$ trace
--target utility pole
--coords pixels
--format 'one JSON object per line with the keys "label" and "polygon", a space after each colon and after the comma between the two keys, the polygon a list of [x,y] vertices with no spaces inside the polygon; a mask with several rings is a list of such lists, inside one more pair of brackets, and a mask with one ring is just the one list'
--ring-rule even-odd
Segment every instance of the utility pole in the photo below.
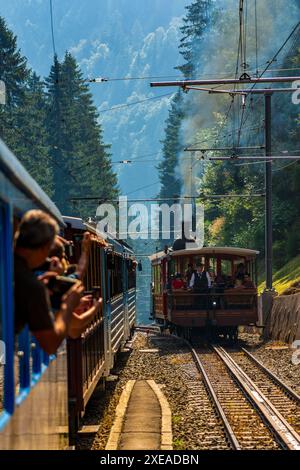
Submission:
{"label": "utility pole", "polygon": [[[265,166],[265,258],[266,280],[266,291],[273,291],[272,260],[272,193],[272,156],[272,139],[271,135],[272,115],[272,111],[271,106],[273,93],[286,92],[290,93],[296,90],[295,88],[273,88],[255,89],[255,85],[259,84],[276,83],[289,83],[297,81],[300,77],[284,77],[252,78],[229,79],[195,80],[191,80],[172,82],[152,82],[149,86],[156,87],[172,87],[176,86],[188,90],[192,90],[213,93],[218,92],[230,95],[245,95],[264,94],[265,98],[265,157],[267,160]],[[217,85],[233,85],[240,85],[249,84],[253,86],[248,89],[231,89],[217,90],[211,87]],[[193,148],[187,148],[186,151],[196,150]],[[290,157],[279,157],[283,159],[287,159]],[[206,88],[197,88],[199,85]],[[227,157],[223,160],[230,160]],[[254,155],[251,159],[255,160]]]}

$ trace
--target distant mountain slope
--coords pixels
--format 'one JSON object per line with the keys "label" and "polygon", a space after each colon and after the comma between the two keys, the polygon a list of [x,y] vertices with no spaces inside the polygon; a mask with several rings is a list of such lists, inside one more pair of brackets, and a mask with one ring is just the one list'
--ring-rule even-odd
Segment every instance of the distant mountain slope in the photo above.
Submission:
{"label": "distant mountain slope", "polygon": [[[53,0],[55,41],[59,58],[68,49],[75,55],[87,77],[101,76],[109,78],[178,75],[174,68],[180,61],[178,52],[179,34],[179,26],[187,0],[96,0]],[[174,91],[169,89],[151,90],[147,79],[135,81],[116,81],[91,85],[97,106],[105,112],[101,115],[105,141],[112,144],[113,161],[128,158],[133,158],[146,154],[152,154],[159,151],[169,100],[169,96],[113,111],[104,111],[114,106],[130,103]],[[8,2],[0,0],[1,14],[18,37],[18,43],[33,69],[43,76],[48,74],[53,55],[50,28],[49,2],[44,0],[12,0]],[[156,194],[159,188],[158,184],[153,185],[158,180],[154,161],[128,166],[116,166],[120,179],[120,185],[124,193],[130,192],[144,185],[151,185],[143,191],[133,193],[134,198]],[[150,156],[154,160],[159,156]]]}

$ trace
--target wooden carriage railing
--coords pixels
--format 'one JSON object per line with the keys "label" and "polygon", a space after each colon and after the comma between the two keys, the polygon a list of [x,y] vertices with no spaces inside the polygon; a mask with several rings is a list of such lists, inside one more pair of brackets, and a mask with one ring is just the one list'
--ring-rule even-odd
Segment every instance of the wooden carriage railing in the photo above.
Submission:
{"label": "wooden carriage railing", "polygon": [[228,289],[221,293],[216,292],[202,293],[196,293],[189,291],[168,291],[168,308],[174,310],[183,310],[187,309],[196,310],[209,310],[213,309],[215,310],[238,309],[254,309],[257,305],[257,298],[258,294],[256,289],[243,289],[245,290]]}
{"label": "wooden carriage railing", "polygon": [[79,339],[68,339],[67,343],[68,353],[68,369],[69,391],[69,419],[70,435],[71,441],[74,440],[79,427],[79,421],[87,403],[93,392],[100,378],[104,371],[105,364],[104,339],[104,331],[103,310],[101,308],[98,314]]}

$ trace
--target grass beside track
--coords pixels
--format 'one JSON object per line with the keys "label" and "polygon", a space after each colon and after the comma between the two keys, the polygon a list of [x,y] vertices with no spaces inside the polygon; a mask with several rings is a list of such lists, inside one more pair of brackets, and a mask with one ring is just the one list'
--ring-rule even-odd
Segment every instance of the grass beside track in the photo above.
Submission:
{"label": "grass beside track", "polygon": [[[275,288],[279,295],[285,290],[290,287],[294,283],[300,280],[300,254],[294,258],[281,268],[281,269],[274,273],[273,280],[274,289]],[[258,286],[260,294],[264,290],[265,286],[265,281]]]}

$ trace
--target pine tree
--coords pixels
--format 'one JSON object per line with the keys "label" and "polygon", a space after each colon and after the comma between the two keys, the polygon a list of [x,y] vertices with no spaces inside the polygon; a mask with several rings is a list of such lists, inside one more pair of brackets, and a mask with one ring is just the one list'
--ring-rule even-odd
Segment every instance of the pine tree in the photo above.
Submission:
{"label": "pine tree", "polygon": [[17,38],[7,27],[4,20],[0,17],[0,79],[5,83],[6,91],[6,104],[0,106],[0,136],[6,144],[16,155],[31,175],[51,197],[52,193],[52,176],[48,159],[48,151],[45,127],[45,97],[43,85],[38,76],[28,69],[26,58],[22,56],[17,46]]}
{"label": "pine tree", "polygon": [[47,114],[46,99],[43,83],[34,71],[27,81],[27,87],[24,102],[18,111],[17,122],[17,127],[21,130],[22,142],[22,152],[20,149],[16,152],[20,160],[34,179],[35,179],[45,192],[51,197],[53,196],[53,175],[51,157],[49,156],[50,150],[48,143],[48,136],[45,123]]}
{"label": "pine tree", "polygon": [[158,166],[159,177],[161,184],[161,189],[159,195],[160,198],[168,198],[172,199],[172,196],[181,195],[181,182],[176,171],[179,155],[182,150],[182,146],[180,140],[180,128],[183,117],[182,106],[182,94],[179,90],[176,94],[171,104],[168,117],[166,121],[165,134],[164,140],[162,141],[163,147],[163,156],[162,160]]}
{"label": "pine tree", "polygon": [[182,72],[186,79],[190,79],[194,77],[199,65],[201,46],[201,39],[204,33],[211,21],[212,0],[197,0],[190,5],[186,6],[187,13],[183,20],[183,25],[180,29],[182,36],[179,47],[179,51],[186,63],[176,68]]}
{"label": "pine tree", "polygon": [[51,153],[55,166],[53,170],[55,174],[54,181],[54,199],[63,212],[72,214],[79,209],[82,216],[91,215],[85,203],[75,210],[70,201],[71,197],[88,196],[110,199],[115,198],[118,193],[116,176],[112,170],[108,146],[104,144],[101,126],[98,122],[99,116],[93,102],[92,96],[76,62],[70,53],[66,53],[62,63],[55,57],[49,77],[46,82],[48,91],[48,104],[49,110],[47,123],[49,132],[49,141],[53,149]]}
{"label": "pine tree", "polygon": [[[164,140],[162,141],[163,147],[163,155],[162,160],[158,166],[159,177],[161,184],[159,198],[163,199],[163,203],[172,206],[174,202],[178,202],[175,198],[181,195],[181,188],[182,184],[181,180],[178,176],[178,160],[182,147],[180,137],[180,129],[182,121],[184,115],[182,109],[183,100],[181,91],[178,91],[172,101],[168,117],[166,121],[165,134]],[[174,226],[173,219],[171,219],[171,237],[169,240],[165,239],[165,234],[163,234],[161,247],[172,244],[174,240]]]}
{"label": "pine tree", "polygon": [[63,88],[61,78],[61,65],[58,60],[57,56],[55,56],[53,64],[51,68],[49,77],[47,78],[45,82],[47,89],[46,101],[47,103],[47,112],[46,125],[48,136],[48,144],[50,149],[49,154],[52,165],[54,184],[54,192],[53,197],[55,202],[62,211],[65,200],[65,193],[68,192],[70,184],[75,182],[70,175],[66,174],[64,149],[67,144],[67,137],[63,131],[62,103],[63,101]]}
{"label": "pine tree", "polygon": [[13,152],[17,149],[20,143],[20,135],[14,131],[14,124],[18,109],[24,102],[26,90],[26,82],[29,76],[29,72],[27,68],[26,59],[21,55],[20,51],[17,47],[17,37],[8,29],[4,19],[0,16],[0,80],[2,80],[5,86],[6,96],[6,100],[5,105],[0,105],[0,136]]}

